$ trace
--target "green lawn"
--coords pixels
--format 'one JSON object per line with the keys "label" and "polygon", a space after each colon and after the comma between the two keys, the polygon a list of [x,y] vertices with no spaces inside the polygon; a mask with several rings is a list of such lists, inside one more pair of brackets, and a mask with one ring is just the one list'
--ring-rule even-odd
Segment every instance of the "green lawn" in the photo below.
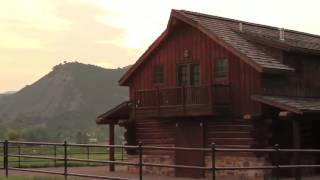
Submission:
{"label": "green lawn", "polygon": [[[106,148],[94,147],[90,147],[89,150],[85,147],[68,147],[68,158],[86,159],[95,160],[109,160],[109,153]],[[9,148],[9,154],[14,154],[16,155],[20,153],[24,155],[45,156],[54,157],[56,151],[56,157],[60,158],[64,158],[64,151],[63,147],[57,147],[55,152],[53,146],[49,147],[50,146],[22,146],[19,151],[18,148],[12,148],[14,147]],[[53,167],[56,165],[57,167],[65,165],[63,161],[58,161],[42,159],[30,158],[26,158],[20,157],[20,164],[18,163],[19,159],[18,157],[9,157],[9,165],[12,167],[31,168],[44,167]],[[68,166],[88,166],[107,165],[105,164],[99,163],[72,161],[68,160]],[[116,149],[115,159],[119,160],[126,159],[126,153],[122,154],[121,149]],[[3,163],[2,151],[0,151],[0,166],[1,168]],[[89,156],[87,155],[89,151]]]}

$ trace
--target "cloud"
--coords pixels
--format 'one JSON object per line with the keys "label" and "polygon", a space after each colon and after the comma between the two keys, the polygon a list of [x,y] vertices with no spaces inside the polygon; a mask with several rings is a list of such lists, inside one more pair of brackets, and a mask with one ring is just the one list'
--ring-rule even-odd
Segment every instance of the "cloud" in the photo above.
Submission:
{"label": "cloud", "polygon": [[[105,67],[124,66],[130,64],[136,59],[138,52],[127,49],[119,43],[125,34],[125,29],[112,26],[99,22],[97,16],[111,16],[112,14],[97,5],[72,2],[58,1],[49,1],[54,3],[49,6],[47,1],[41,4],[42,1],[35,1],[38,7],[44,8],[50,11],[43,14],[33,13],[45,17],[39,18],[30,15],[25,19],[21,17],[31,10],[36,11],[34,8],[19,8],[16,10],[22,10],[16,15],[0,15],[0,19],[5,20],[0,22],[0,29],[2,33],[0,35],[0,51],[1,55],[0,64],[0,92],[10,89],[15,90],[22,87],[26,84],[36,80],[51,70],[53,66],[65,60],[70,61],[77,61],[92,64],[102,65]],[[43,19],[53,20],[53,22],[47,22]],[[67,22],[67,28],[64,28],[64,22]],[[15,7],[16,5],[9,5]]]}

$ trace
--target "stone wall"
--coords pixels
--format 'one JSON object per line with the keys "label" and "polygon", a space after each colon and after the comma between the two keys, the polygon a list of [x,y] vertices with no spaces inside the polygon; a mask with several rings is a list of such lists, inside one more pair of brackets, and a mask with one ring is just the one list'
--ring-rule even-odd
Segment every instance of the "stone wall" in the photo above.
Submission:
{"label": "stone wall", "polygon": [[[172,155],[144,155],[143,158],[143,162],[146,163],[158,164],[169,165],[173,165],[174,163],[174,156]],[[175,172],[173,168],[155,167],[147,166],[143,166],[143,173],[145,174],[149,174],[165,176],[174,176],[175,174]],[[135,162],[135,163],[139,162],[139,157],[136,155],[129,155],[128,157],[128,161],[131,162]],[[137,166],[128,166],[128,171],[134,173],[139,173],[139,167]]]}
{"label": "stone wall", "polygon": [[[259,158],[252,155],[253,156],[243,155],[245,156],[234,154],[236,155],[220,155],[222,156],[217,155],[216,158],[216,166],[219,167],[253,167],[270,165],[271,164],[267,162],[263,156]],[[231,170],[229,171],[217,171],[216,173],[216,177],[220,178],[227,177],[233,177],[238,180],[259,180],[268,179],[271,175],[271,171],[269,170]],[[212,159],[211,161],[211,156],[206,156],[205,161],[205,163],[207,167],[211,167]],[[207,172],[206,175],[206,179],[210,179],[212,176],[211,172]]]}
{"label": "stone wall", "polygon": [[[260,166],[271,165],[262,157],[258,158],[254,156],[230,155],[217,155],[216,160],[216,166],[223,167],[243,167],[256,166]],[[236,180],[259,180],[268,179],[271,174],[271,170],[245,170],[239,171],[217,171],[216,175],[217,179],[222,179],[225,177],[229,177]],[[173,165],[175,161],[174,160],[174,155],[143,155],[143,162],[146,163]],[[151,174],[156,175],[167,176],[171,177],[175,175],[175,169],[171,168],[143,166],[143,174]],[[137,155],[128,155],[128,162],[139,162],[139,159]],[[132,173],[139,173],[139,166],[128,166],[128,171]],[[211,156],[205,156],[205,164],[207,167],[211,167]],[[211,172],[207,171],[205,174],[206,179],[211,179],[212,177]]]}

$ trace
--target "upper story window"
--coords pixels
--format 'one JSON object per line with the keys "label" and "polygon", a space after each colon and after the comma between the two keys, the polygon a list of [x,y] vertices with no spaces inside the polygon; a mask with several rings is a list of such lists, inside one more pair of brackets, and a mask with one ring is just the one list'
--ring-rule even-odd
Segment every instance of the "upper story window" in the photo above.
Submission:
{"label": "upper story window", "polygon": [[198,64],[191,64],[190,67],[190,77],[191,75],[190,80],[191,81],[190,84],[193,85],[199,85],[200,83],[200,65]]}
{"label": "upper story window", "polygon": [[215,61],[214,70],[214,79],[217,80],[227,80],[229,75],[229,64],[228,59],[219,59]]}
{"label": "upper story window", "polygon": [[189,85],[193,86],[201,84],[200,83],[200,66],[199,64],[195,64],[191,63],[193,64],[179,64],[177,67],[177,84],[180,86],[185,85]]}
{"label": "upper story window", "polygon": [[158,65],[154,67],[154,83],[156,84],[160,84],[164,83],[164,69],[163,65]]}

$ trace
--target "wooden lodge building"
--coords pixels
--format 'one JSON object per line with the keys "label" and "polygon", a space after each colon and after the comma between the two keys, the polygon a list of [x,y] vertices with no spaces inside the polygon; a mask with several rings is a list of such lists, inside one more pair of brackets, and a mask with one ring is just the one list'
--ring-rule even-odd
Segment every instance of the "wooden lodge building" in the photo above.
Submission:
{"label": "wooden lodge building", "polygon": [[[208,147],[214,142],[218,147],[233,148],[264,148],[271,147],[275,144],[279,144],[281,148],[320,148],[320,36],[291,30],[252,23],[182,10],[173,10],[166,29],[119,81],[120,86],[128,86],[130,90],[130,99],[98,117],[97,124],[110,124],[110,143],[113,143],[114,124],[126,127],[125,137],[129,145],[136,145],[140,140],[144,145],[161,146],[194,147]],[[203,153],[193,152],[150,151],[145,152],[145,161],[172,164],[210,166],[210,156]],[[217,156],[217,163],[222,166],[226,164],[232,166],[272,164],[270,156],[252,153],[234,154],[225,153]],[[195,177],[202,177],[206,175],[201,171],[177,169],[157,170],[145,168],[152,173],[165,173],[169,175]],[[250,176],[256,179],[263,176],[258,170],[250,173],[245,171],[228,173],[244,173],[240,176]],[[320,163],[320,157],[302,158],[309,163]],[[281,162],[288,163],[292,161],[292,156],[282,155]],[[129,159],[135,160],[138,156],[133,152],[129,152]]]}

